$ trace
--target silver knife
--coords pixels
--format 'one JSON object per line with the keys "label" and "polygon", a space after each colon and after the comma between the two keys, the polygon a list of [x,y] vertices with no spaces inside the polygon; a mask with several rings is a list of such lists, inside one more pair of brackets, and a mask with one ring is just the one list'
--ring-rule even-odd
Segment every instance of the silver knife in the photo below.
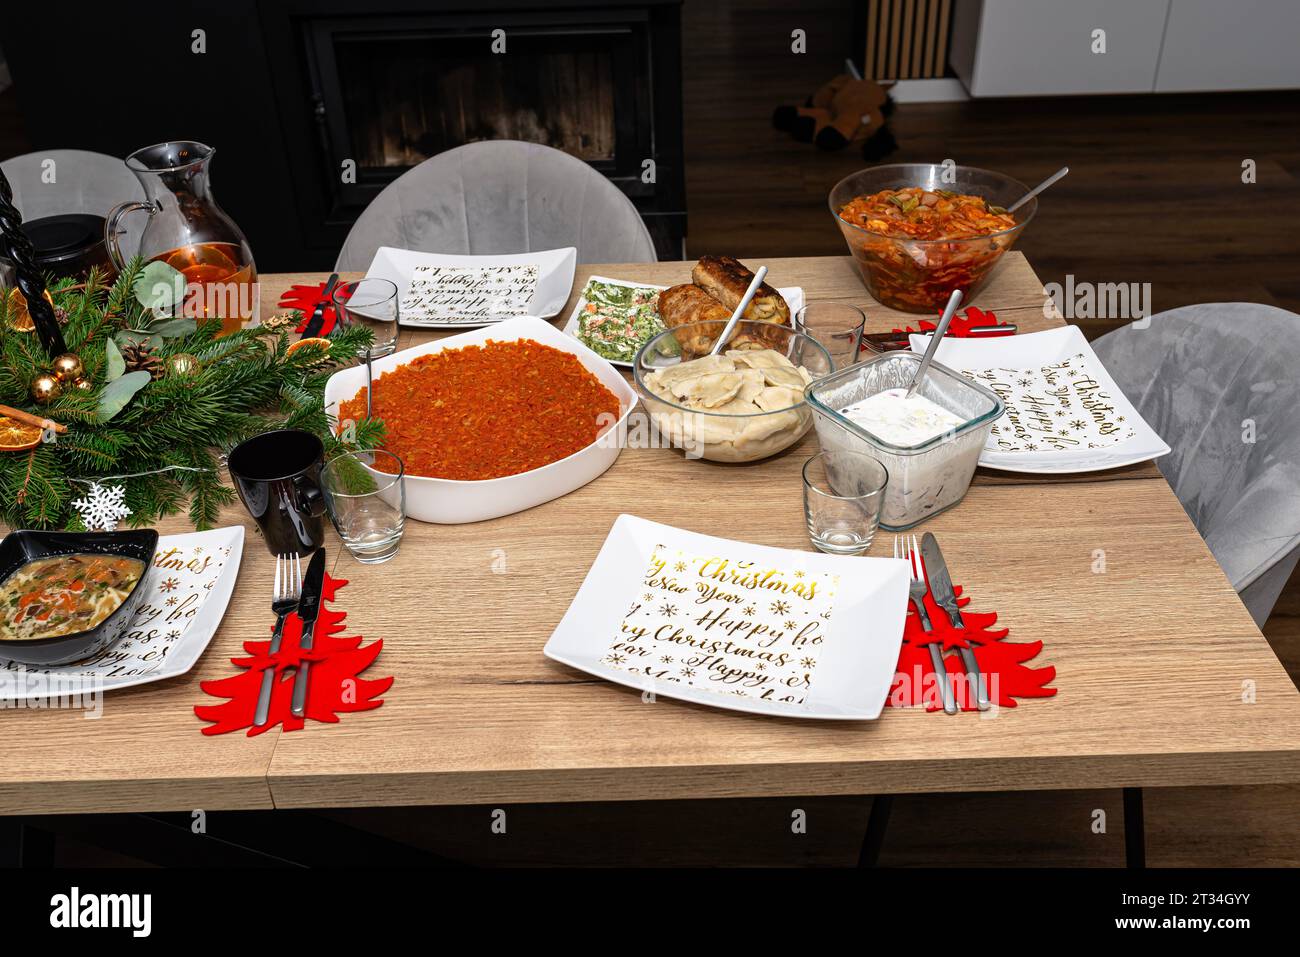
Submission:
{"label": "silver knife", "polygon": [[[314,640],[314,627],[318,617],[323,588],[323,581],[325,570],[325,550],[322,546],[315,552],[310,561],[303,583],[302,593],[297,613],[302,623],[302,631],[299,645],[302,651],[312,651]],[[306,695],[308,683],[309,661],[303,660],[299,665],[294,681],[291,702],[291,715],[302,719],[305,713]]]}
{"label": "silver knife", "polygon": [[313,338],[319,335],[323,327],[325,310],[331,303],[331,295],[339,279],[338,273],[334,273],[329,278],[322,292],[321,297],[314,309],[312,314],[299,339]]}
{"label": "silver knife", "polygon": [[[964,629],[965,625],[958,605],[952,580],[937,540],[932,533],[926,532],[922,539],[921,552],[931,593],[939,606],[943,608],[954,628]],[[973,677],[979,711],[987,711],[990,705],[984,679],[972,649],[964,646],[960,651],[969,682]]]}

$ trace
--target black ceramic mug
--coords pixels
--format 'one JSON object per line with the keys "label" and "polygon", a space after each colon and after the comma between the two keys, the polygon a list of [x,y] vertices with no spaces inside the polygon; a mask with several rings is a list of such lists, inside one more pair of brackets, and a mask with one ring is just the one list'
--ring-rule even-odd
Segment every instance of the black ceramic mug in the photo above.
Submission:
{"label": "black ceramic mug", "polygon": [[265,432],[247,440],[233,449],[227,459],[230,475],[241,500],[260,528],[272,554],[287,553],[307,556],[323,544],[325,503],[319,483],[324,454],[323,444],[318,437],[306,431],[288,429]]}

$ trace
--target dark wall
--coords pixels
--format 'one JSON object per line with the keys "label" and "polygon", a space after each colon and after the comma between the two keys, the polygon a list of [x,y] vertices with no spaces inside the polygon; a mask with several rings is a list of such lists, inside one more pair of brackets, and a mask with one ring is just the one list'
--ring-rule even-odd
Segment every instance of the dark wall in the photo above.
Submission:
{"label": "dark wall", "polygon": [[[293,56],[293,51],[267,51],[263,46],[256,3],[246,0],[226,0],[200,10],[165,4],[139,5],[139,12],[123,12],[126,5],[72,6],[54,2],[6,5],[3,39],[27,136],[34,150],[74,147],[122,157],[143,146],[171,139],[195,139],[217,148],[212,167],[213,195],[247,234],[260,271],[278,271],[330,267],[333,256],[309,255],[292,210],[291,165],[272,96],[268,56]],[[198,27],[206,30],[206,54],[193,54],[191,32]]]}

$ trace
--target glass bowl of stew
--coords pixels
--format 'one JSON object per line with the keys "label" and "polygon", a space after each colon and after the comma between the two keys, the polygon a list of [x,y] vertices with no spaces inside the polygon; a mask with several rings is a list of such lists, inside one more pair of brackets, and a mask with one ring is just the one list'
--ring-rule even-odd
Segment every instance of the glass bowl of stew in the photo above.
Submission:
{"label": "glass bowl of stew", "polygon": [[[141,586],[149,570],[158,542],[158,533],[151,529],[105,532],[13,531],[0,542],[0,591],[4,596],[6,623],[0,634],[0,660],[39,666],[69,664],[92,658],[110,647],[128,631],[146,591]],[[58,558],[85,564],[101,558],[106,565],[92,574],[78,576],[55,562]],[[30,611],[48,628],[20,628],[19,610]],[[94,602],[106,615],[92,614]],[[115,591],[106,605],[103,591]],[[109,573],[117,576],[112,582],[104,576]]]}
{"label": "glass bowl of stew", "polygon": [[[1036,212],[1038,201],[1036,197],[1009,215],[1005,210],[1029,191],[1027,186],[1004,174],[973,167],[932,164],[892,164],[864,169],[842,179],[829,193],[829,206],[870,294],[884,306],[906,312],[931,314],[942,310],[953,289],[961,289],[965,306],[988,283],[998,259],[1013,245]],[[894,211],[885,216],[844,214],[845,207],[857,199],[916,188],[920,193],[878,200],[875,206]],[[983,201],[981,208],[962,198],[971,196]],[[911,223],[909,217],[925,217],[924,223]],[[918,235],[903,234],[914,229]]]}

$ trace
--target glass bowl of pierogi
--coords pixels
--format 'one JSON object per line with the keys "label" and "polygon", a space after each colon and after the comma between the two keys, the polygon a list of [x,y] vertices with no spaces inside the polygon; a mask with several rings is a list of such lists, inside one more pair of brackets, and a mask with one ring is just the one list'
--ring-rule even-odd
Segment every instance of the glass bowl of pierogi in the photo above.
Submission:
{"label": "glass bowl of pierogi", "polygon": [[787,326],[765,321],[740,321],[724,349],[717,355],[708,354],[724,323],[711,321],[683,324],[654,336],[641,347],[634,360],[634,379],[646,409],[659,433],[689,457],[722,462],[753,462],[779,453],[801,439],[812,426],[812,415],[804,399],[804,388],[814,379],[829,373],[833,366],[829,352],[814,339]]}

